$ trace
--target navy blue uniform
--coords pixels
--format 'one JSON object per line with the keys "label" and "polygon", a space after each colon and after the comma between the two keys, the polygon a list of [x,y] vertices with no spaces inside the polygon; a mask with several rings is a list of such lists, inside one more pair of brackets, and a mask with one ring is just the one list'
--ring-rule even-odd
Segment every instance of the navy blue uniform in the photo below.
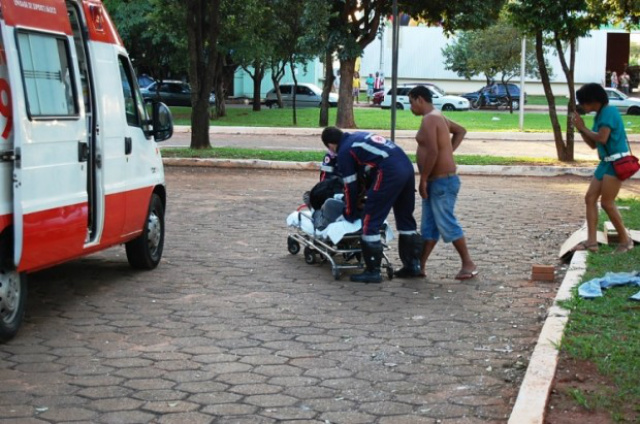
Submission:
{"label": "navy blue uniform", "polygon": [[323,181],[332,176],[340,176],[337,167],[337,155],[332,152],[327,152],[320,167],[320,181]]}
{"label": "navy blue uniform", "polygon": [[397,228],[400,234],[417,234],[417,226],[413,215],[415,206],[415,178],[413,165],[403,150],[391,141],[375,134],[363,132],[345,133],[338,146],[338,165],[345,184],[345,217],[352,222],[359,217],[357,211],[358,185],[358,176],[368,172],[374,177],[372,183],[367,192],[367,197],[362,215],[363,225],[363,241],[372,242],[380,240],[380,228],[393,207]]}

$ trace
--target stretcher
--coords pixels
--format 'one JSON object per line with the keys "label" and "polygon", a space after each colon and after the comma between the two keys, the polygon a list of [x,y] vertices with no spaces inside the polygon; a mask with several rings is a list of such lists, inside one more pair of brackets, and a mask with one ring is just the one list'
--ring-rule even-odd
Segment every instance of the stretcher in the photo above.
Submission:
{"label": "stretcher", "polygon": [[[330,263],[333,277],[339,281],[343,270],[364,269],[365,265],[362,255],[361,244],[362,227],[361,220],[350,222],[341,217],[323,229],[319,229],[314,226],[313,212],[303,205],[288,216],[286,221],[288,226],[294,230],[289,233],[287,240],[288,251],[293,255],[298,254],[302,247],[305,262],[310,265],[318,263]],[[386,222],[381,229],[381,239],[384,249],[388,251],[388,244],[393,238],[393,232]],[[386,273],[390,281],[393,277],[394,269],[386,253],[383,251],[381,267]]]}

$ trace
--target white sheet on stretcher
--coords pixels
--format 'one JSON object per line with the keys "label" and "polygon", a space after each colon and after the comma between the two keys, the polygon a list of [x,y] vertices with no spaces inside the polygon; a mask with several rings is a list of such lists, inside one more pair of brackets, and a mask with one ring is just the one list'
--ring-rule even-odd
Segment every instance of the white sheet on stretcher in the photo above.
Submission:
{"label": "white sheet on stretcher", "polygon": [[[325,229],[321,231],[314,228],[311,216],[311,211],[307,210],[302,211],[295,211],[288,216],[286,221],[288,226],[299,228],[308,235],[323,239],[329,239],[332,243],[337,244],[345,235],[360,231],[362,224],[360,219],[353,222],[349,222],[342,215],[334,222],[328,225]],[[385,234],[387,243],[393,239],[393,232],[387,224]],[[304,215],[302,218],[300,215]]]}

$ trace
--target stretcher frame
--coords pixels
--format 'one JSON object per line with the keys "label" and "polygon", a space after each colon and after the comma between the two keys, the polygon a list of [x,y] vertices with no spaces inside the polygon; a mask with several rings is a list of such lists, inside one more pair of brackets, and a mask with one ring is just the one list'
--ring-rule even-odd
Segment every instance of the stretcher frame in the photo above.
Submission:
{"label": "stretcher frame", "polygon": [[[361,241],[361,232],[346,234],[337,244],[325,239],[309,234],[301,229],[303,219],[307,219],[313,224],[312,218],[298,210],[299,225],[295,227],[297,231],[288,233],[287,243],[288,251],[293,255],[298,254],[303,246],[303,254],[306,263],[310,265],[327,262],[331,264],[332,274],[335,280],[339,280],[343,270],[364,269],[365,263],[362,256]],[[381,240],[383,247],[381,270],[385,270],[389,280],[393,279],[394,273],[393,265],[385,252],[389,247],[386,242],[386,222],[381,229]]]}

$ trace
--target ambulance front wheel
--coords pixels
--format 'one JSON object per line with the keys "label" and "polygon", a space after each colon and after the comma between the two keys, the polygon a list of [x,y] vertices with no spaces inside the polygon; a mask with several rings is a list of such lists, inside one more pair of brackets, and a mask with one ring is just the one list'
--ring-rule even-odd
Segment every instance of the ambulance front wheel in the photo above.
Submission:
{"label": "ambulance front wheel", "polygon": [[163,204],[159,196],[155,192],[152,196],[144,229],[141,235],[137,238],[125,244],[127,257],[130,265],[134,268],[147,270],[154,269],[160,262],[163,250],[164,240],[164,209]]}
{"label": "ambulance front wheel", "polygon": [[13,338],[17,333],[23,319],[24,315],[27,293],[27,289],[26,274],[18,272],[14,270],[10,271],[0,269],[0,343],[5,342]]}

